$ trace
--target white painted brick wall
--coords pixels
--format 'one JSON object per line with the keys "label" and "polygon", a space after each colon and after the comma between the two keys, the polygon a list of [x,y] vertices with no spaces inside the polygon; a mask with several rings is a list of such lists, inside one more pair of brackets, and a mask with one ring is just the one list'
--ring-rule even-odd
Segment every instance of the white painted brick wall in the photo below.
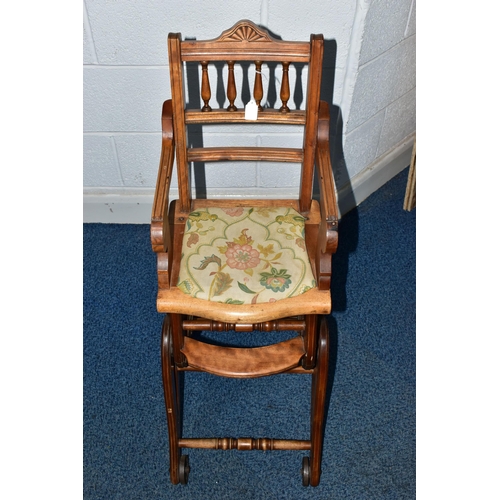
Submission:
{"label": "white painted brick wall", "polygon": [[[342,112],[345,171],[336,173],[340,188],[415,132],[415,0],[311,0],[307,2],[295,0],[213,0],[209,2],[197,0],[147,0],[84,0],[83,7],[84,159],[84,193],[95,200],[95,196],[143,194],[152,198],[160,154],[161,136],[160,115],[163,101],[170,97],[166,38],[169,32],[181,32],[184,38],[211,39],[241,19],[246,18],[269,28],[274,35],[288,40],[309,40],[310,33],[322,33],[325,38],[325,89],[329,90],[329,100]],[[210,164],[201,175],[198,171],[195,178],[204,180],[208,193],[247,196],[261,196],[266,188],[280,186],[281,196],[295,196],[300,178],[298,165],[248,163],[237,172],[234,165]],[[270,127],[268,136],[249,125],[244,127],[205,127],[202,136],[193,133],[192,139],[206,146],[223,144],[301,146],[300,127]],[[212,106],[216,108],[216,69],[211,68]],[[264,87],[266,92],[270,73],[264,66]],[[292,90],[296,79],[295,68],[290,69]],[[307,75],[304,70],[301,81],[304,89]],[[289,105],[295,106],[293,90]],[[239,94],[236,105],[244,105]]]}
{"label": "white painted brick wall", "polygon": [[[416,128],[415,100],[416,78],[415,72],[416,60],[416,51],[415,0],[366,0],[360,2],[361,10],[365,9],[364,16],[364,28],[352,98],[344,119],[345,128],[344,149],[347,172],[350,178],[360,174],[379,158],[386,154],[414,133]],[[360,40],[353,40],[353,44]]]}

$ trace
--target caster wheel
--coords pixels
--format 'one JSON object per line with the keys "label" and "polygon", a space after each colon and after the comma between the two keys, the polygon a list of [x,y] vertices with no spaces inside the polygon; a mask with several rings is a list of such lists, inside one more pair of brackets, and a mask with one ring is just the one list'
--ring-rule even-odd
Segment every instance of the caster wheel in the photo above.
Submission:
{"label": "caster wheel", "polygon": [[310,467],[309,456],[308,458],[307,456],[303,458],[302,465],[302,485],[306,487],[310,485]]}
{"label": "caster wheel", "polygon": [[188,478],[190,470],[189,464],[189,460],[188,455],[182,455],[180,459],[179,468],[179,473],[180,483],[184,485],[188,483]]}

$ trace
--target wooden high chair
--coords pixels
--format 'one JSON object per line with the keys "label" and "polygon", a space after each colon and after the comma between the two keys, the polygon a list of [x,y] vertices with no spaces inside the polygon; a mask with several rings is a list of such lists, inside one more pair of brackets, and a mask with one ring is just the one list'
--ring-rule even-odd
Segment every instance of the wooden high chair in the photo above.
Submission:
{"label": "wooden high chair", "polygon": [[[251,22],[244,19],[211,41],[182,41],[179,33],[169,33],[168,43],[172,99],[164,102],[162,116],[162,149],[151,223],[152,246],[157,255],[158,285],[157,310],[165,315],[162,334],[162,368],[169,434],[171,482],[186,484],[190,470],[188,458],[180,450],[190,448],[254,450],[302,450],[310,452],[302,460],[302,478],[304,486],[319,485],[328,369],[329,334],[325,318],[331,311],[330,283],[332,253],[336,250],[338,238],[338,210],[330,157],[328,104],[320,100],[323,48],[323,35],[311,35],[309,42],[291,42],[278,40]],[[180,435],[180,407],[179,372],[187,370],[205,371],[219,376],[243,378],[260,377],[286,372],[312,375],[310,440],[255,438],[188,438]],[[190,163],[212,161],[296,162],[302,166],[299,192],[297,199],[192,199]],[[186,131],[191,124],[271,124],[303,126],[304,138],[302,148],[254,147],[188,147]],[[218,346],[199,339],[199,331],[276,332],[281,330],[296,331],[298,336],[274,344],[251,348]],[[257,120],[245,120],[245,111],[236,107],[235,65],[249,62],[255,69],[253,98],[258,109]],[[289,66],[294,64],[309,65],[305,111],[289,109]],[[278,109],[263,108],[262,67],[273,63],[282,69],[280,96],[283,105]],[[227,63],[227,99],[230,105],[225,109],[212,109],[209,69],[213,63],[219,65]],[[200,63],[202,109],[187,109],[185,103],[184,63]],[[168,198],[175,156],[177,165],[178,199],[169,203]],[[319,202],[313,198],[313,180],[314,166],[319,187]]]}

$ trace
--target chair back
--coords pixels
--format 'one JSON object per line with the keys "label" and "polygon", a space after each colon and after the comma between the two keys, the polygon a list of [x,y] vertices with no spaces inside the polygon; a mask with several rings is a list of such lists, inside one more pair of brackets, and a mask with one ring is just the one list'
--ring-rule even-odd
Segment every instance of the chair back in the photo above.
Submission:
{"label": "chair back", "polygon": [[[221,34],[218,38],[206,41],[182,40],[180,33],[169,33],[168,42],[173,118],[173,129],[176,149],[180,212],[190,213],[192,205],[190,162],[243,161],[292,162],[302,164],[298,199],[301,213],[309,211],[312,199],[314,166],[316,150],[323,51],[323,35],[311,35],[309,42],[278,40],[250,21],[242,20]],[[196,124],[239,124],[243,123],[294,125],[303,125],[303,142],[301,148],[267,147],[188,147],[187,127]],[[235,65],[255,69],[252,97],[258,110],[258,119],[249,121],[245,116],[245,110],[235,104],[238,94],[235,73]],[[289,67],[294,64],[308,67],[305,109],[289,109],[290,85]],[[281,70],[280,108],[263,107],[264,88],[262,77],[263,64]],[[199,89],[202,105],[197,109],[187,106],[184,93],[186,87],[185,74],[186,64],[198,63],[201,83]],[[212,97],[212,88],[210,80],[210,66],[220,68],[223,64],[225,69],[225,97],[230,104],[224,108],[215,108]]]}

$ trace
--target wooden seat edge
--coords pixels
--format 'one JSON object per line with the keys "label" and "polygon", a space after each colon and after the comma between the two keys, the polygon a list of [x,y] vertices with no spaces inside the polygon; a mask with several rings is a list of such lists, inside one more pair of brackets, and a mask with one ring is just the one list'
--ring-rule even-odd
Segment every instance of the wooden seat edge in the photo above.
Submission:
{"label": "wooden seat edge", "polygon": [[306,314],[317,314],[322,315],[331,313],[331,296],[329,290],[321,290],[314,288],[300,295],[272,303],[267,303],[236,305],[215,302],[191,297],[176,287],[168,289],[159,289],[157,297],[157,309],[159,313],[193,314],[199,317],[227,323],[255,323]]}

